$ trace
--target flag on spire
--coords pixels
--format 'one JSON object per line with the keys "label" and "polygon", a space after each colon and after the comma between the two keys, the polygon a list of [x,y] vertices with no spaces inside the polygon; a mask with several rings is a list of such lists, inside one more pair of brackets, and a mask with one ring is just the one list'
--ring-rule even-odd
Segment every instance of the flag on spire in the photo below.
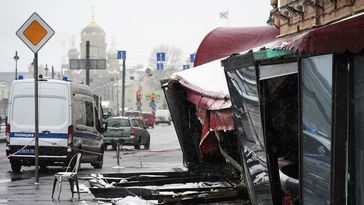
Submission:
{"label": "flag on spire", "polygon": [[229,11],[223,11],[225,12],[220,12],[220,18],[223,19],[228,19],[229,17]]}

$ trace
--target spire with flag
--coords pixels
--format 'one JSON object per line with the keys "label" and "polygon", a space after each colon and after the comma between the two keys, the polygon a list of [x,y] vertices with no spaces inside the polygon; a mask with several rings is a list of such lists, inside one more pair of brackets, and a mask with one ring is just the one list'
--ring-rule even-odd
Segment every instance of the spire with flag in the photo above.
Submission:
{"label": "spire with flag", "polygon": [[229,11],[222,11],[224,12],[220,12],[220,19],[229,19]]}
{"label": "spire with flag", "polygon": [[224,11],[219,13],[220,15],[220,19],[222,19],[226,20],[226,24],[228,24],[225,26],[229,26],[229,11],[227,10],[228,11]]}

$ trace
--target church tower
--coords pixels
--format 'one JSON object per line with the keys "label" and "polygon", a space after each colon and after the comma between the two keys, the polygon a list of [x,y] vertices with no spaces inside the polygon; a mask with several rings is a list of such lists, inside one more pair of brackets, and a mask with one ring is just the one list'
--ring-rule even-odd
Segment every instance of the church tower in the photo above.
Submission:
{"label": "church tower", "polygon": [[106,57],[106,50],[105,33],[103,29],[97,25],[95,21],[94,12],[93,12],[91,21],[88,25],[88,26],[83,29],[81,33],[81,41],[80,45],[81,53],[81,59],[85,59],[86,57],[86,41],[90,41],[90,59],[105,59]]}
{"label": "church tower", "polygon": [[117,55],[118,49],[117,51],[115,39],[113,36],[112,40],[111,47],[108,51],[108,55],[107,62],[108,66],[107,66],[109,70],[111,70],[113,72],[120,72],[120,68],[119,59],[118,60]]}

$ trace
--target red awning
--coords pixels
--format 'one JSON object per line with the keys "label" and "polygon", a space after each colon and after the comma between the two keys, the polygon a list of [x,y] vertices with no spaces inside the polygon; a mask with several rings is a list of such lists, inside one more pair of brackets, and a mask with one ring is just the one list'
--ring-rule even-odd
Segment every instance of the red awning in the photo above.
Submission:
{"label": "red awning", "polygon": [[191,69],[173,74],[171,78],[177,80],[183,87],[185,91],[187,100],[196,106],[196,115],[202,124],[203,128],[200,138],[200,146],[201,154],[204,155],[210,152],[216,142],[211,136],[211,131],[221,131],[234,130],[234,116],[231,107],[232,106],[226,81],[224,71],[219,60],[218,60],[202,65],[197,68]]}
{"label": "red awning", "polygon": [[214,60],[225,58],[229,56],[234,53],[239,53],[246,50],[263,45],[274,40],[277,35],[279,35],[279,30],[272,26],[264,26],[260,27],[256,27],[234,28],[219,28],[215,29],[208,34],[203,40],[200,45],[197,51],[194,66],[201,65],[210,62]]}
{"label": "red awning", "polygon": [[318,54],[333,53],[342,53],[346,51],[353,53],[357,53],[364,49],[364,15],[361,14],[356,16],[352,16],[337,22],[301,33],[279,39],[282,41],[279,45],[274,47],[274,49],[283,49],[290,50],[299,51],[303,53]]}
{"label": "red awning", "polygon": [[231,102],[223,68],[222,69],[220,61],[217,60],[200,66],[196,70],[195,68],[173,74],[171,78],[177,79],[184,88],[185,87],[187,100],[199,107],[208,110],[220,110],[232,107],[231,106]]}

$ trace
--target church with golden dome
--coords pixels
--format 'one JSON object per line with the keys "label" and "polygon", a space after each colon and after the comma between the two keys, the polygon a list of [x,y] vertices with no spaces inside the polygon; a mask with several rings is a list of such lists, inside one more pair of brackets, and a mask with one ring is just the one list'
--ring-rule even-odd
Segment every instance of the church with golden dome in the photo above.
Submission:
{"label": "church with golden dome", "polygon": [[[72,38],[70,46],[67,52],[68,63],[70,59],[86,59],[86,41],[90,41],[90,59],[106,59],[106,69],[102,69],[90,70],[90,86],[94,94],[102,97],[102,101],[106,101],[113,110],[114,114],[118,114],[117,110],[121,108],[121,101],[122,67],[121,62],[117,57],[118,50],[116,44],[115,38],[111,37],[109,43],[105,42],[107,38],[106,33],[102,27],[97,24],[93,13],[91,20],[86,27],[81,30],[80,37],[80,43],[76,44],[76,37]],[[135,94],[137,90],[142,90],[145,96],[150,93],[156,93],[155,89],[143,83],[148,84],[150,80],[149,78],[142,79],[144,71],[140,72],[140,68],[136,66],[135,68],[130,68],[126,70],[125,87],[126,85],[125,96],[125,108],[136,109],[136,101]],[[62,75],[67,76],[70,81],[84,83],[86,82],[86,70],[70,69],[69,63],[62,65]],[[144,97],[142,105],[144,110],[150,110],[148,98]]]}
{"label": "church with golden dome", "polygon": [[91,46],[90,51],[90,59],[105,59],[106,57],[106,49],[107,45],[105,41],[105,31],[99,26],[97,24],[94,19],[94,15],[91,21],[81,32],[81,41],[80,45],[81,53],[81,59],[85,59],[86,57],[86,41],[90,41]]}
{"label": "church with golden dome", "polygon": [[[94,93],[102,97],[102,101],[109,101],[113,103],[116,102],[113,106],[117,107],[116,103],[117,103],[118,93],[121,89],[118,85],[120,82],[122,73],[121,70],[121,65],[117,57],[117,51],[115,39],[111,37],[111,42],[108,50],[107,51],[106,35],[105,30],[97,24],[93,13],[91,20],[86,27],[81,30],[79,47],[76,46],[75,37],[72,37],[70,48],[67,53],[68,61],[71,59],[86,59],[86,41],[90,41],[90,59],[106,59],[106,69],[90,70],[90,86]],[[86,78],[85,70],[74,70],[70,69],[69,64],[67,64],[62,71],[64,76],[67,76],[70,81],[85,83],[86,81],[85,76]]]}

